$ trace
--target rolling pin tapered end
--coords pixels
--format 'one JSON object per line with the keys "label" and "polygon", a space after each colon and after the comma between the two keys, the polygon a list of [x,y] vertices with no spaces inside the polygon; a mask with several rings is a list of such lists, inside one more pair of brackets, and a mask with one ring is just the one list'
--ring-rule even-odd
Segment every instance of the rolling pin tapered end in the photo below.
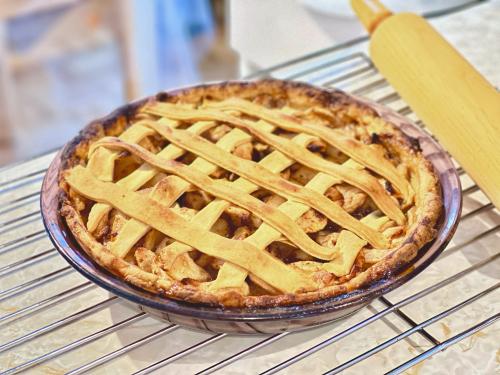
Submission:
{"label": "rolling pin tapered end", "polygon": [[360,20],[363,25],[370,34],[376,29],[380,22],[381,22],[392,14],[380,1],[376,0],[351,0],[351,6]]}

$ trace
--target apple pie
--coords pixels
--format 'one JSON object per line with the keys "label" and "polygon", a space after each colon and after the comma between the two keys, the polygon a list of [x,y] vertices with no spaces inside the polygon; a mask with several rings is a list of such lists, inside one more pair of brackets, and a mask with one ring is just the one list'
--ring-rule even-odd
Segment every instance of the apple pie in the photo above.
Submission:
{"label": "apple pie", "polygon": [[371,106],[340,91],[328,91],[301,83],[272,80],[251,82],[229,82],[199,86],[157,95],[121,108],[107,117],[90,124],[65,148],[59,182],[62,189],[60,212],[72,233],[86,253],[100,265],[127,282],[169,298],[190,302],[232,307],[273,306],[308,303],[353,291],[401,270],[415,258],[419,250],[437,234],[435,229],[442,205],[438,180],[429,161],[423,157],[417,141],[408,137],[377,113]]}

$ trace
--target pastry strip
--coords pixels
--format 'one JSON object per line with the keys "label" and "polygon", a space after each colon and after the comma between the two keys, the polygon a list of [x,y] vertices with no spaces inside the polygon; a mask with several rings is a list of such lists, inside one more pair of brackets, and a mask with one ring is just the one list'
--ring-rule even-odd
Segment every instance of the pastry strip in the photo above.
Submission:
{"label": "pastry strip", "polygon": [[[206,206],[194,216],[193,221],[209,230],[223,212],[226,209],[230,206],[229,202],[217,199]],[[158,251],[158,255],[162,260],[164,266],[167,270],[173,268],[176,257],[194,249],[182,243],[175,242]],[[259,164],[273,173],[279,173],[295,162],[277,151],[275,151],[262,159]],[[247,274],[245,270],[226,261],[222,266],[221,270],[229,267],[233,271],[220,273],[220,278],[231,275],[244,282],[245,278]],[[249,194],[257,190],[259,186],[241,177],[231,183],[237,188],[244,191]],[[292,203],[294,208],[285,212],[290,217],[295,220],[308,210],[308,206],[295,202]],[[314,137],[304,134],[300,134],[294,137],[293,141],[299,145],[306,146]],[[256,233],[271,233],[280,238],[282,233],[276,230],[264,223],[257,229]],[[256,246],[263,249],[267,246]],[[240,288],[240,282],[235,286]],[[217,279],[220,279],[218,273]],[[295,213],[300,210],[299,214]],[[243,271],[244,275],[240,275]]]}
{"label": "pastry strip", "polygon": [[[202,281],[208,277],[207,273],[195,263],[187,253],[191,248],[183,244],[175,242],[159,253],[165,267],[170,270],[172,275],[179,279],[187,278]],[[111,245],[111,250],[120,257],[124,257],[136,242],[149,231],[150,227],[134,219],[127,221],[115,240]],[[158,183],[151,194],[152,198],[159,200],[172,199],[179,196],[191,185],[176,176],[169,176],[168,196],[157,189]],[[127,185],[132,189],[138,188],[158,172],[145,163],[139,169],[117,183]],[[221,148],[230,150],[239,144],[249,140],[250,136],[238,129],[233,129],[216,143]],[[204,217],[210,215],[199,215],[204,225],[208,225],[208,230],[229,205],[227,202],[221,202],[213,213],[212,217]],[[210,174],[215,171],[217,167],[203,159],[198,158],[190,165]],[[170,158],[175,158],[185,151],[171,144],[158,154]],[[199,122],[191,126],[188,130],[198,134],[208,129],[207,125],[213,126],[213,123]],[[105,209],[109,210],[110,206],[97,202],[93,207],[106,213]],[[158,121],[176,128],[179,123],[163,118]],[[313,137],[306,135],[299,135],[298,138],[310,141]],[[272,131],[275,126],[267,125],[264,129]],[[258,187],[248,182],[246,182],[256,188]],[[239,178],[239,182],[245,181]],[[139,123],[131,127],[141,124]]]}
{"label": "pastry strip", "polygon": [[[220,199],[224,199],[253,213],[269,225],[278,230],[287,238],[299,248],[305,252],[317,258],[325,260],[329,260],[333,258],[335,254],[335,249],[324,247],[318,244],[305,234],[299,226],[286,215],[279,210],[246,193],[230,184],[213,179],[191,167],[179,162],[172,160],[165,160],[137,145],[123,142],[116,138],[106,137],[93,144],[97,147],[102,147],[125,150],[139,157],[144,161],[151,165],[168,173],[177,175],[200,189],[205,191]],[[176,201],[161,202],[169,206]],[[378,236],[381,235],[377,232],[372,232]],[[124,227],[121,232],[126,232]],[[141,238],[139,237],[135,242]]]}
{"label": "pastry strip", "polygon": [[379,151],[373,148],[347,136],[340,131],[310,122],[307,122],[292,116],[269,109],[246,100],[235,98],[231,98],[220,102],[216,102],[205,105],[206,108],[215,108],[221,110],[234,110],[263,119],[283,129],[294,132],[303,132],[317,136],[364,166],[376,172],[391,182],[394,186],[402,195],[406,202],[410,202],[413,195],[413,191],[409,183],[399,174],[394,165],[389,162]]}
{"label": "pastry strip", "polygon": [[[313,290],[317,287],[313,281],[303,273],[296,271],[268,253],[242,241],[228,239],[206,230],[195,224],[190,223],[177,214],[171,209],[150,198],[135,192],[131,192],[119,185],[101,181],[94,177],[90,171],[81,166],[77,166],[67,172],[66,180],[71,187],[80,194],[90,199],[106,203],[118,209],[127,215],[147,224],[168,236],[173,237],[207,254],[233,263],[246,269],[282,292],[298,293]],[[147,211],[140,209],[143,207],[148,207]]]}
{"label": "pastry strip", "polygon": [[[336,223],[366,238],[368,233],[363,233],[358,221],[354,219],[336,204],[324,196],[280,177],[268,171],[257,163],[239,158],[224,151],[200,137],[191,135],[184,131],[170,128],[150,121],[149,125],[170,141],[206,159],[263,187],[289,199],[293,199],[302,203],[306,204],[320,212]],[[394,217],[395,221],[404,221],[404,215],[391,198],[383,190],[380,194],[386,202],[381,208],[390,218]],[[308,151],[287,140],[297,154],[306,154]],[[375,247],[383,247],[381,238],[378,233],[379,239],[378,243],[374,241],[374,237],[370,236],[370,243],[376,243]],[[361,175],[362,171],[351,169],[354,174]],[[312,165],[306,161],[305,165]],[[376,182],[377,186],[382,187]]]}
{"label": "pastry strip", "polygon": [[[116,255],[120,257],[124,257],[137,241],[149,231],[150,227],[131,218],[124,226],[111,246],[111,251]],[[157,196],[153,199],[161,200],[164,205],[170,206],[176,201],[178,197],[188,190],[190,183],[176,176],[169,176],[172,188],[169,195],[161,194],[159,196],[156,185],[150,197]],[[234,129],[218,141],[217,145],[223,149],[230,150],[245,141],[249,141],[252,137],[238,129]],[[196,158],[190,166],[193,170],[202,172],[204,177],[214,172],[218,167],[201,158]],[[143,159],[149,167],[158,172],[158,168],[151,163]],[[166,158],[164,159],[157,155],[150,154],[161,160],[170,161]],[[104,146],[101,141],[96,143],[94,147]],[[165,153],[167,157],[172,156]],[[177,146],[173,145],[172,146],[177,148]]]}
{"label": "pastry strip", "polygon": [[[117,183],[133,191],[137,190],[155,176],[159,171],[147,164],[143,164],[129,175],[118,181]],[[89,215],[87,223],[87,229],[91,232],[95,231],[99,223],[112,208],[108,205],[97,203],[92,208]],[[187,151],[171,144],[158,153],[158,156],[168,159],[174,159],[184,155]],[[216,125],[214,122],[197,122],[191,126],[188,130],[196,134],[200,134]],[[111,163],[98,163],[94,162],[92,171],[99,177],[99,172],[94,172],[95,171],[113,170],[115,158]],[[170,120],[165,118],[158,121],[164,124],[173,127],[177,127],[179,122]],[[143,128],[140,122],[138,122],[125,131],[122,135],[124,138],[127,132],[138,127]],[[106,149],[104,148],[99,148],[90,156],[89,166],[96,153]],[[111,153],[112,151],[103,151],[101,152]],[[152,130],[147,128],[149,132]],[[117,152],[113,151],[116,155]]]}
{"label": "pastry strip", "polygon": [[[217,278],[213,281],[205,283],[204,288],[213,292],[221,288],[234,287],[239,287],[241,282],[247,275],[246,271],[240,269],[229,263],[224,263],[219,271]],[[255,232],[243,241],[249,242],[259,248],[265,248],[275,241],[281,238],[281,233],[263,223]],[[339,180],[335,180],[332,176],[324,174],[320,172],[311,179],[305,186],[322,194],[331,186],[341,182]],[[309,210],[308,206],[301,203],[288,200],[279,206],[278,209],[284,212],[294,220],[300,218],[305,212]],[[344,250],[342,247],[336,246],[336,253],[341,254]],[[357,164],[351,158],[344,165],[350,165]],[[229,275],[233,278],[230,280],[224,279]],[[226,268],[232,269],[231,270],[226,272]],[[365,241],[361,240],[364,245]]]}
{"label": "pastry strip", "polygon": [[[104,149],[98,149],[89,156],[88,166],[91,171],[100,179],[104,181],[113,181],[114,167],[115,160],[118,158],[120,153],[116,151],[112,151]],[[119,137],[121,139],[127,142],[134,143],[138,143],[143,139],[150,135],[155,134],[148,128],[137,124],[137,126],[132,126],[124,131]]]}
{"label": "pastry strip", "polygon": [[[264,141],[283,153],[301,163],[339,178],[357,187],[367,193],[374,201],[380,209],[399,224],[405,223],[405,218],[397,203],[386,193],[375,177],[366,172],[352,171],[330,161],[326,161],[309,151],[299,148],[285,138],[262,131],[252,124],[222,112],[211,110],[194,110],[184,111],[174,106],[160,107],[166,103],[159,103],[153,107],[149,106],[144,109],[147,113],[159,115],[178,120],[209,120],[224,121],[247,131],[254,136]],[[183,130],[164,129],[166,128],[153,122],[148,123],[170,141],[199,155],[203,153],[212,153],[213,149],[209,151],[209,147],[214,145],[206,141],[204,145],[199,143],[204,140],[184,134]],[[216,163],[227,169],[231,170],[223,166],[220,159]],[[195,152],[195,144],[199,146]]]}

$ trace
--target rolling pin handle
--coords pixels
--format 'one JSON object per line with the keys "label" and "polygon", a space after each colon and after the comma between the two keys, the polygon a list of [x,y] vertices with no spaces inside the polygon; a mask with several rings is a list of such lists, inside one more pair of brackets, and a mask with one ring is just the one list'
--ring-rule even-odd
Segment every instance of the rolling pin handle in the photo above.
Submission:
{"label": "rolling pin handle", "polygon": [[357,15],[363,25],[370,34],[374,32],[377,26],[386,18],[393,14],[378,0],[351,0],[351,6]]}

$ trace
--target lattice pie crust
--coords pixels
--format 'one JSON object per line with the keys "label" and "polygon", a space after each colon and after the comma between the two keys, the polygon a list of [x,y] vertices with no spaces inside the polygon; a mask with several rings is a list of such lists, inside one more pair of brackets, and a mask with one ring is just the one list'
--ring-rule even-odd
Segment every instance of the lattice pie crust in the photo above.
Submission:
{"label": "lattice pie crust", "polygon": [[66,148],[60,183],[66,193],[62,198],[61,212],[73,234],[88,254],[104,267],[133,284],[181,300],[229,306],[266,306],[309,302],[349,292],[388,275],[413,259],[421,247],[435,236],[434,228],[442,207],[436,178],[429,162],[422,157],[415,142],[405,136],[368,106],[341,92],[328,92],[304,84],[267,80],[251,83],[234,82],[196,87],[171,94],[161,94],[119,110],[103,120],[92,123]]}

